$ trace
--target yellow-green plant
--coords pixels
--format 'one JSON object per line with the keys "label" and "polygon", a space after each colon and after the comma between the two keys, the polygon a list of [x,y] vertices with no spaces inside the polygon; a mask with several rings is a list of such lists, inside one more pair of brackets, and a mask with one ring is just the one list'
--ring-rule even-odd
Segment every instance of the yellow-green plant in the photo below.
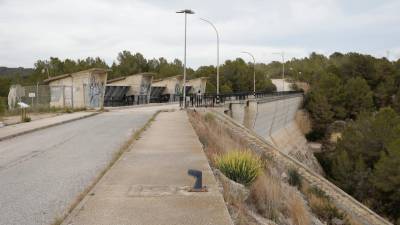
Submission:
{"label": "yellow-green plant", "polygon": [[247,151],[233,151],[216,157],[215,162],[218,169],[226,176],[232,180],[247,186],[253,182],[261,172],[263,164],[261,159],[250,152],[251,151],[245,150]]}

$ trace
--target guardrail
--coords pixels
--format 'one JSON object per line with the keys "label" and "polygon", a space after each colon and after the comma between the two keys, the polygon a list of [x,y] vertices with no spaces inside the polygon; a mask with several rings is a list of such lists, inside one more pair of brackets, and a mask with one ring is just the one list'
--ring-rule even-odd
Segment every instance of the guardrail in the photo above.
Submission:
{"label": "guardrail", "polygon": [[[191,107],[214,107],[220,105],[218,104],[223,104],[228,101],[242,100],[253,99],[257,99],[271,97],[283,96],[287,96],[297,94],[303,94],[303,91],[285,91],[283,92],[242,92],[226,94],[191,94],[186,96],[186,106]],[[181,96],[179,100],[180,106],[183,106],[183,97]]]}

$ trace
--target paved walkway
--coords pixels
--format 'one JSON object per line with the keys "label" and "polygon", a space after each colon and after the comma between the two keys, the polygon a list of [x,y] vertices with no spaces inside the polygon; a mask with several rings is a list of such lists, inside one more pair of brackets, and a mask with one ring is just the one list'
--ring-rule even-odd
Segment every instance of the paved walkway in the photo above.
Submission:
{"label": "paved walkway", "polygon": [[[150,225],[188,225],[192,224],[197,225],[219,225],[232,224],[222,196],[219,192],[216,182],[203,151],[200,143],[184,111],[160,113],[151,126],[133,146],[128,152],[124,153],[117,163],[109,170],[103,178],[91,192],[75,209],[63,224],[84,225],[108,225],[112,224],[137,225],[145,224]],[[203,171],[203,184],[209,188],[209,192],[201,193],[187,192],[186,189],[194,184],[194,179],[186,174],[188,169],[198,169]]]}
{"label": "paved walkway", "polygon": [[0,141],[27,133],[45,128],[64,123],[91,116],[98,113],[94,112],[74,112],[76,113],[67,114],[41,119],[26,123],[21,123],[7,126],[0,128]]}

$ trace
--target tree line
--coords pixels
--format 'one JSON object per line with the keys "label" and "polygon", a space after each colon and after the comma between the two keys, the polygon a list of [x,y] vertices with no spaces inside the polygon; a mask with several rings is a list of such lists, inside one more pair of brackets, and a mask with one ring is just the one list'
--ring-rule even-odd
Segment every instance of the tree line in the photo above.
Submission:
{"label": "tree line", "polygon": [[[301,76],[292,72],[291,77],[310,84],[310,91],[306,93],[304,106],[310,114],[312,120],[313,130],[306,136],[312,140],[323,140],[325,151],[317,155],[329,179],[342,189],[390,220],[395,223],[400,224],[400,85],[400,60],[390,61],[385,58],[376,58],[371,56],[354,53],[343,54],[335,53],[327,57],[313,53],[309,57],[302,59],[295,59],[288,62],[288,67],[295,68],[291,71],[302,71]],[[345,125],[337,142],[327,148],[330,137],[327,131],[334,121],[344,121]]]}
{"label": "tree line", "polygon": [[[31,85],[42,84],[46,78],[64,74],[76,72],[94,67],[98,68],[111,69],[108,75],[109,79],[145,72],[152,72],[156,74],[155,79],[160,79],[184,73],[183,72],[183,63],[178,58],[170,61],[162,57],[159,58],[147,59],[140,53],[133,54],[129,51],[121,51],[110,67],[103,59],[98,57],[94,58],[90,57],[83,59],[73,60],[69,59],[61,60],[56,57],[52,57],[48,60],[38,60],[34,65],[33,71],[29,75],[25,76],[16,73],[12,76],[0,77],[0,96],[7,96],[9,87],[12,84]],[[220,92],[224,93],[253,91],[253,65],[239,58],[233,60],[228,60],[220,66]],[[197,69],[187,68],[188,79],[200,77],[208,77],[207,92],[212,93],[216,92],[216,66],[202,66]],[[264,71],[256,66],[256,88],[260,91],[274,91],[275,87],[270,80],[265,75]]]}

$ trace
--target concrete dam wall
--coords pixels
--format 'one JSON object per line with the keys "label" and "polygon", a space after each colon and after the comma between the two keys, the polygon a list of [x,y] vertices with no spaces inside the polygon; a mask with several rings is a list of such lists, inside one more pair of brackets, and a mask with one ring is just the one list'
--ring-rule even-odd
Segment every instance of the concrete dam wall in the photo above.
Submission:
{"label": "concrete dam wall", "polygon": [[253,99],[238,101],[234,101],[227,103],[226,107],[227,107],[226,113],[238,122],[255,132],[281,151],[294,157],[305,164],[316,172],[323,173],[323,171],[320,166],[308,144],[302,131],[296,121],[296,117],[303,102],[303,94],[292,94],[294,95],[277,96],[273,96],[260,99]]}

